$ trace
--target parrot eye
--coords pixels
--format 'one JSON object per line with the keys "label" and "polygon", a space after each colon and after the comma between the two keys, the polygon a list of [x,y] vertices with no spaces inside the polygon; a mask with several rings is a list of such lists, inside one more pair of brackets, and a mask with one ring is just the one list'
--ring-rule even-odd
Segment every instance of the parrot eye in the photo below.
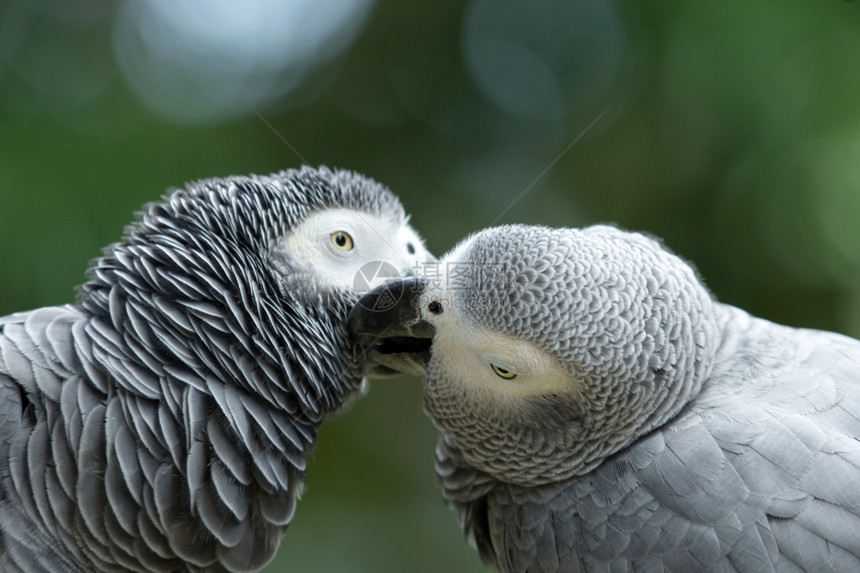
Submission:
{"label": "parrot eye", "polygon": [[347,233],[343,231],[336,231],[330,235],[331,242],[339,249],[345,251],[351,251],[354,247],[354,242],[351,236]]}
{"label": "parrot eye", "polygon": [[504,379],[509,380],[516,378],[517,374],[509,370],[503,368],[495,364],[489,363],[492,369],[496,375]]}

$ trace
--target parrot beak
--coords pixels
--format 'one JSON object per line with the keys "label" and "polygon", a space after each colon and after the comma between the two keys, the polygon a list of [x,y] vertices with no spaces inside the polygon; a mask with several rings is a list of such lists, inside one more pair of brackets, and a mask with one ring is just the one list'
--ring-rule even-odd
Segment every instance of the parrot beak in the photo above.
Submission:
{"label": "parrot beak", "polygon": [[347,326],[351,335],[371,362],[367,374],[373,377],[384,377],[399,373],[422,376],[431,356],[430,350],[435,329],[431,324],[421,318],[419,305],[426,286],[426,280],[410,277],[381,285],[362,297],[349,314]]}

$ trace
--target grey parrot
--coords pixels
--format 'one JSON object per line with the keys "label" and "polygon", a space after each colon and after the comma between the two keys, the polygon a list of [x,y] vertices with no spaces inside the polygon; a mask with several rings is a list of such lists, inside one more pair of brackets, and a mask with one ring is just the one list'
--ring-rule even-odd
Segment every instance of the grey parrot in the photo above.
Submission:
{"label": "grey parrot", "polygon": [[445,256],[433,276],[415,277],[386,285],[365,296],[350,314],[350,328],[374,357],[378,370],[423,371],[424,408],[441,434],[436,453],[436,474],[465,534],[488,563],[505,572],[649,571],[860,572],[860,341],[834,333],[785,327],[715,301],[692,268],[653,238],[605,226],[569,229],[506,225],[476,233]]}
{"label": "grey parrot", "polygon": [[305,168],[270,175],[205,180],[174,191],[149,206],[91,266],[77,303],[16,313],[0,320],[0,571],[45,572],[138,571],[256,571],[272,560],[305,484],[306,455],[313,449],[319,422],[363,389],[364,356],[346,332],[346,315],[358,297],[354,284],[365,284],[362,265],[382,260],[405,275],[430,256],[410,225],[398,198],[380,184],[352,172]]}

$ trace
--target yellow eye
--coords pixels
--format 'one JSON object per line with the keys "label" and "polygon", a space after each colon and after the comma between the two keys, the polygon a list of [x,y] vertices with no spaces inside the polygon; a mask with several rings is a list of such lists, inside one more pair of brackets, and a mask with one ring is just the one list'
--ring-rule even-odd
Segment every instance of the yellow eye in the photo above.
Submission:
{"label": "yellow eye", "polygon": [[490,363],[490,365],[496,375],[504,379],[509,380],[516,378],[517,374],[514,372],[505,369],[495,364]]}
{"label": "yellow eye", "polygon": [[347,233],[343,231],[336,231],[330,235],[331,242],[339,249],[345,251],[351,251],[354,247],[354,243],[352,237]]}

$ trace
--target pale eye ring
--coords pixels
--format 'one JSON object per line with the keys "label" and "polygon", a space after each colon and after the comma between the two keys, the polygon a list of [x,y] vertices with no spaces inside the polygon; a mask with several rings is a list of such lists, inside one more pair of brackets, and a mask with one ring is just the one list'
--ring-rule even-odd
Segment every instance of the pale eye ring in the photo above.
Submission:
{"label": "pale eye ring", "polygon": [[514,372],[506,369],[496,364],[490,363],[490,365],[494,373],[501,378],[508,380],[516,378],[517,374]]}
{"label": "pale eye ring", "polygon": [[330,234],[330,239],[333,245],[338,249],[344,251],[351,251],[354,247],[354,241],[350,234],[349,234],[344,231],[336,231]]}

